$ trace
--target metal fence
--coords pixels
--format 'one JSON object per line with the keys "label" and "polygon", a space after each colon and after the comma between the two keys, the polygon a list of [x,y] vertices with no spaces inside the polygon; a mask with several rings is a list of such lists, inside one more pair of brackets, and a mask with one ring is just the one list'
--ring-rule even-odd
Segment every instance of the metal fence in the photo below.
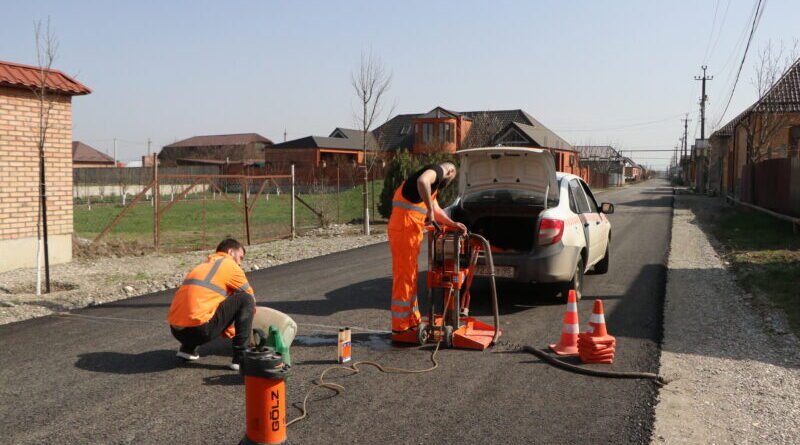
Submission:
{"label": "metal fence", "polygon": [[[334,223],[360,222],[363,209],[363,171],[339,171],[338,179],[335,174],[307,174],[291,176],[291,168],[288,173],[255,176],[235,175],[220,175],[217,168],[195,167],[160,168],[156,172],[152,167],[142,168],[76,169],[74,173],[74,225],[77,236],[90,240],[124,243],[143,249],[177,251],[211,248],[223,238],[231,236],[250,244],[291,236]],[[383,182],[379,172],[371,172],[369,185],[370,207],[375,210]]]}
{"label": "metal fence", "polygon": [[788,216],[800,217],[800,158],[784,158],[782,159],[773,159],[743,166],[739,194],[741,200],[773,211]]}

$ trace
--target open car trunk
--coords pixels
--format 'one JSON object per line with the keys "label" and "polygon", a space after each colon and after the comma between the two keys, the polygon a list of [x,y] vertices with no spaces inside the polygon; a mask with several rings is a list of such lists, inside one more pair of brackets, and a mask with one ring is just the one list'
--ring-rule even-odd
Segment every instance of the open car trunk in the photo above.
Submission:
{"label": "open car trunk", "polygon": [[534,247],[537,236],[539,213],[558,204],[558,191],[554,160],[548,150],[513,147],[490,147],[464,150],[457,152],[460,160],[459,189],[459,198],[449,210],[454,219],[465,224],[470,230],[487,238],[496,252],[530,252]]}
{"label": "open car trunk", "polygon": [[470,231],[484,236],[490,243],[494,252],[528,252],[533,249],[537,235],[538,223],[538,216],[544,207],[510,207],[492,208],[456,205],[452,210],[453,219],[466,225]]}

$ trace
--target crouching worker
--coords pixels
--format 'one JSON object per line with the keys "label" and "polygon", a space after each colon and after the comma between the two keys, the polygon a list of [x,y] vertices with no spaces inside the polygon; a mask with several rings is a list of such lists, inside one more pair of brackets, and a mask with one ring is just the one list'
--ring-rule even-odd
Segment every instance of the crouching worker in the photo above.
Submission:
{"label": "crouching worker", "polygon": [[436,165],[428,165],[408,177],[395,191],[392,203],[392,211],[388,225],[388,236],[392,259],[392,275],[393,279],[391,301],[392,329],[391,341],[403,343],[417,343],[417,329],[421,319],[417,298],[417,262],[426,223],[436,223],[465,232],[466,228],[463,224],[453,221],[440,207],[436,198],[437,192],[445,188],[456,176],[456,168],[454,164],[447,162]]}
{"label": "crouching worker", "polygon": [[230,369],[239,370],[239,366],[248,343],[255,311],[255,299],[251,288],[243,271],[240,266],[245,254],[245,247],[234,239],[225,239],[218,246],[215,252],[188,274],[174,296],[167,318],[173,336],[182,344],[176,356],[188,361],[199,360],[198,347],[221,335],[232,339],[233,357]]}

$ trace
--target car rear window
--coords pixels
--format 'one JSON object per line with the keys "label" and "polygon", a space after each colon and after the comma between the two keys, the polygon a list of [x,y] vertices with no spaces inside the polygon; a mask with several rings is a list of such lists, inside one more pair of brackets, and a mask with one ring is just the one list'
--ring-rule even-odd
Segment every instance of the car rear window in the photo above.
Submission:
{"label": "car rear window", "polygon": [[510,189],[489,189],[466,194],[461,201],[466,205],[525,205],[540,206],[544,205],[544,194],[533,192],[528,190]]}

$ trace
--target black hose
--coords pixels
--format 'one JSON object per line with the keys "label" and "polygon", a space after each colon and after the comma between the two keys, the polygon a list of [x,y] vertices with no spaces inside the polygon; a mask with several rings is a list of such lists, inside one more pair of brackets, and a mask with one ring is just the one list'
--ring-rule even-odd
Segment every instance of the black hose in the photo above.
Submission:
{"label": "black hose", "polygon": [[553,357],[546,352],[529,345],[523,345],[522,350],[532,354],[551,365],[568,371],[590,376],[610,378],[631,379],[648,379],[653,380],[658,386],[662,386],[670,382],[655,373],[640,372],[605,371],[586,368],[570,364]]}

